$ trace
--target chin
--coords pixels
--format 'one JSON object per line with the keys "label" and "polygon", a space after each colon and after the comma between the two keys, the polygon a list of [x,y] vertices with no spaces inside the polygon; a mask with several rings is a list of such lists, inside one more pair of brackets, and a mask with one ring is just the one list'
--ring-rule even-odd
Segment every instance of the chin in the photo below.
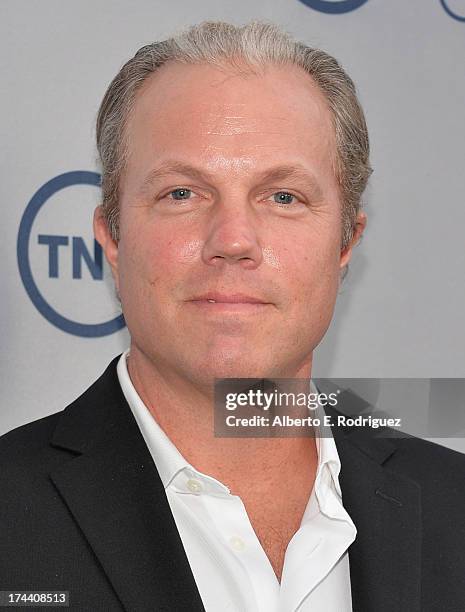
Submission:
{"label": "chin", "polygon": [[270,376],[273,369],[269,363],[264,360],[262,356],[256,353],[252,355],[250,353],[245,356],[243,352],[239,355],[224,354],[212,356],[198,369],[202,374],[204,379],[212,380],[216,378],[260,378]]}

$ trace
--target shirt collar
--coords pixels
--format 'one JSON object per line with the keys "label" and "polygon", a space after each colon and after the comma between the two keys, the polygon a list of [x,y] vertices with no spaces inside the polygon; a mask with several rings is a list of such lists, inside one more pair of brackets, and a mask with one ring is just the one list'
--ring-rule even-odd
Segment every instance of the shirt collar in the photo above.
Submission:
{"label": "shirt collar", "polygon": [[[165,489],[172,483],[178,488],[180,480],[178,476],[182,474],[182,480],[193,478],[202,480],[205,492],[222,494],[229,493],[229,489],[220,482],[212,477],[198,471],[185,459],[157,422],[143,402],[133,385],[128,372],[127,363],[128,349],[122,354],[117,366],[117,374],[124,395],[131,409],[145,441],[153,458]],[[316,440],[318,456],[318,464],[315,484],[316,488],[326,465],[329,470],[337,493],[341,498],[341,491],[339,483],[339,475],[341,467],[340,461],[330,427],[324,427],[320,426],[317,430]],[[323,424],[324,410],[320,404],[315,412]],[[310,392],[315,393],[319,392],[310,379]],[[184,485],[181,489],[186,492]]]}
{"label": "shirt collar", "polygon": [[158,471],[164,486],[166,488],[177,474],[186,468],[193,470],[194,468],[187,462],[156,421],[142,400],[134,387],[130,378],[127,366],[128,349],[122,354],[117,366],[117,374],[124,395],[131,409],[145,441],[153,458]]}

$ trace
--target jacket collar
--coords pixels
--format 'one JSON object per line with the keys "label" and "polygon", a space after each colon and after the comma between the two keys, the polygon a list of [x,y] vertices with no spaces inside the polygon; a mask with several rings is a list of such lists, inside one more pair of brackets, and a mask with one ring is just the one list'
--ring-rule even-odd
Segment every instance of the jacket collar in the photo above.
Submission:
{"label": "jacket collar", "polygon": [[[344,507],[351,517],[357,529],[357,537],[349,549],[349,557],[353,608],[353,612],[379,612],[390,611],[421,612],[421,539],[422,530],[421,507],[421,488],[419,484],[390,468],[390,461],[395,458],[402,440],[388,437],[385,431],[364,427],[359,429],[334,426],[332,430],[341,463],[340,482]],[[324,410],[335,419],[342,413],[329,407]]]}

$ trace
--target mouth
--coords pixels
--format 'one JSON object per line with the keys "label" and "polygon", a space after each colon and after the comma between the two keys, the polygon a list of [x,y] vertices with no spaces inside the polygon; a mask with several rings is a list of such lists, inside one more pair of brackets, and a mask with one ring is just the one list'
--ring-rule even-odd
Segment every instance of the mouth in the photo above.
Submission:
{"label": "mouth", "polygon": [[234,312],[238,313],[242,312],[246,313],[259,312],[272,304],[261,298],[254,296],[241,293],[229,294],[223,294],[214,292],[210,292],[202,295],[196,296],[188,302],[195,306],[213,312]]}

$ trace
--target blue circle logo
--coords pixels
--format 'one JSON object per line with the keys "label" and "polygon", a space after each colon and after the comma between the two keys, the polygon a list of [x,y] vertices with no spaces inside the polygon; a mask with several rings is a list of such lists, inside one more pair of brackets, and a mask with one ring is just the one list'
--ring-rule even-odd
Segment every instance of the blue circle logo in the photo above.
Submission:
{"label": "blue circle logo", "polygon": [[[86,171],[75,171],[65,173],[55,177],[47,182],[35,193],[25,209],[19,228],[17,244],[17,258],[20,275],[24,286],[31,300],[40,313],[53,325],[70,334],[83,337],[102,337],[113,333],[123,328],[125,324],[123,316],[121,315],[102,323],[91,324],[78,322],[62,315],[46,300],[37,285],[32,272],[29,250],[30,239],[32,227],[37,215],[47,201],[58,192],[68,187],[82,184],[100,187],[100,175],[94,172]],[[67,238],[57,236],[53,237],[45,236],[39,236],[39,243],[48,244],[50,252],[56,253],[59,245],[66,244],[56,240],[65,240],[67,245]],[[80,238],[73,238],[73,246],[80,247],[79,242]],[[49,244],[45,240],[41,243],[40,238],[49,239]],[[55,239],[55,244],[50,241],[51,237]],[[80,265],[80,259],[76,263]]]}
{"label": "blue circle logo", "polygon": [[463,8],[463,12],[460,16],[456,11],[451,9],[449,5],[450,4],[450,0],[440,0],[441,4],[446,12],[447,12],[449,16],[458,21],[465,22],[465,5]]}
{"label": "blue circle logo", "polygon": [[340,14],[349,12],[357,9],[367,2],[367,0],[337,0],[333,1],[329,0],[300,0],[301,2],[313,9],[323,13],[332,14]]}

